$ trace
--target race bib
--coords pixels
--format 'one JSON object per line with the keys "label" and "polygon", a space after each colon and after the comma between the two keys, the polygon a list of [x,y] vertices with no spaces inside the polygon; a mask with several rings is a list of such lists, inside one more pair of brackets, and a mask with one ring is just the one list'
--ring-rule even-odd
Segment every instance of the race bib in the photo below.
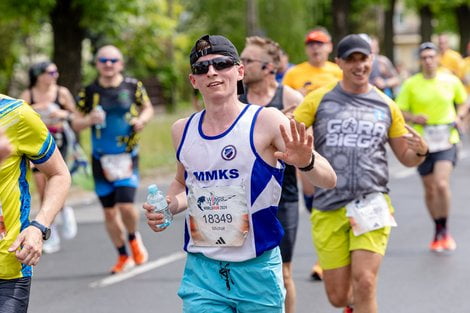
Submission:
{"label": "race bib", "polygon": [[193,187],[189,188],[188,194],[189,219],[191,238],[196,246],[214,246],[233,247],[242,246],[246,238],[249,231],[249,213],[245,190],[243,186],[218,186],[205,188]]}
{"label": "race bib", "polygon": [[121,154],[109,155],[105,155],[100,158],[101,165],[105,176],[107,180],[111,182],[131,177],[133,173],[133,169],[132,158],[129,153],[123,153]]}
{"label": "race bib", "polygon": [[450,149],[453,146],[450,142],[450,135],[451,127],[446,124],[442,125],[429,125],[424,127],[424,133],[423,137],[428,142],[429,152],[437,152]]}
{"label": "race bib", "polygon": [[6,228],[5,226],[3,214],[1,202],[0,205],[0,240],[2,240],[6,235]]}
{"label": "race bib", "polygon": [[393,216],[390,212],[389,206],[383,194],[381,193],[371,193],[355,200],[346,205],[346,215],[349,219],[354,235],[358,236],[365,233],[388,226],[396,228],[397,224]]}

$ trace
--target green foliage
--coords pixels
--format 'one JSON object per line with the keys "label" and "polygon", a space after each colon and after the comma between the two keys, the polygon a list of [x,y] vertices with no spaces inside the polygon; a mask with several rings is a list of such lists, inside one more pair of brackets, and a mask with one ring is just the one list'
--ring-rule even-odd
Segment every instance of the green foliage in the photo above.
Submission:
{"label": "green foliage", "polygon": [[457,23],[455,14],[454,9],[460,5],[465,4],[470,5],[470,0],[406,0],[405,3],[407,7],[413,8],[417,10],[423,6],[429,5],[434,16],[435,24],[434,23],[436,33],[445,32],[457,32]]}

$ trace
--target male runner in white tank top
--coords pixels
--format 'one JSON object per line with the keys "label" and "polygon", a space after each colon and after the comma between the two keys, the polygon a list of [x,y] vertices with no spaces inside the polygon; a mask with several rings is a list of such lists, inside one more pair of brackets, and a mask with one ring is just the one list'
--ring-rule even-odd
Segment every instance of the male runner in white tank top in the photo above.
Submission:
{"label": "male runner in white tank top", "polygon": [[[183,300],[183,312],[223,312],[227,311],[248,312],[284,312],[284,300],[285,294],[282,278],[282,265],[278,245],[284,233],[276,216],[282,182],[283,162],[303,169],[314,184],[326,188],[333,188],[336,183],[336,175],[327,161],[313,150],[313,137],[307,136],[304,125],[297,127],[294,121],[289,121],[278,109],[242,104],[237,97],[237,90],[241,93],[240,83],[244,75],[244,66],[240,63],[238,53],[232,43],[226,37],[205,35],[197,41],[190,54],[192,73],[189,77],[192,85],[201,92],[206,109],[174,123],[172,130],[173,140],[178,159],[176,175],[169,189],[167,198],[172,213],[176,214],[186,210],[185,237],[184,248],[188,253],[184,276],[178,294]],[[157,227],[163,222],[162,214],[152,212],[152,207],[144,203],[148,225],[156,232],[164,230]]]}

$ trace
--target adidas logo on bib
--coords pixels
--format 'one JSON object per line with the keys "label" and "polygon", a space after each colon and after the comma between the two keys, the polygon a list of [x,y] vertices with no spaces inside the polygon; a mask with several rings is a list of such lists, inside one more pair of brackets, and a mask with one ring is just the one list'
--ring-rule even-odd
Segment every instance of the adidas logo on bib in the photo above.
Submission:
{"label": "adidas logo on bib", "polygon": [[216,241],[216,244],[226,244],[226,243],[222,237],[218,237],[220,238]]}

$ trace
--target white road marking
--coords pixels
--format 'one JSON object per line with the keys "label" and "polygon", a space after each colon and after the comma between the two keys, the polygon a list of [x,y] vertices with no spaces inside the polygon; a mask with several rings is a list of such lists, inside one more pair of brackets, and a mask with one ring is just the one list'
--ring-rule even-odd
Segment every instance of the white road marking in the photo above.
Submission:
{"label": "white road marking", "polygon": [[186,252],[177,252],[147,263],[142,265],[137,266],[126,272],[118,274],[113,275],[97,281],[91,283],[88,285],[92,288],[101,288],[109,286],[123,281],[144,273],[154,269],[182,259],[186,256]]}

